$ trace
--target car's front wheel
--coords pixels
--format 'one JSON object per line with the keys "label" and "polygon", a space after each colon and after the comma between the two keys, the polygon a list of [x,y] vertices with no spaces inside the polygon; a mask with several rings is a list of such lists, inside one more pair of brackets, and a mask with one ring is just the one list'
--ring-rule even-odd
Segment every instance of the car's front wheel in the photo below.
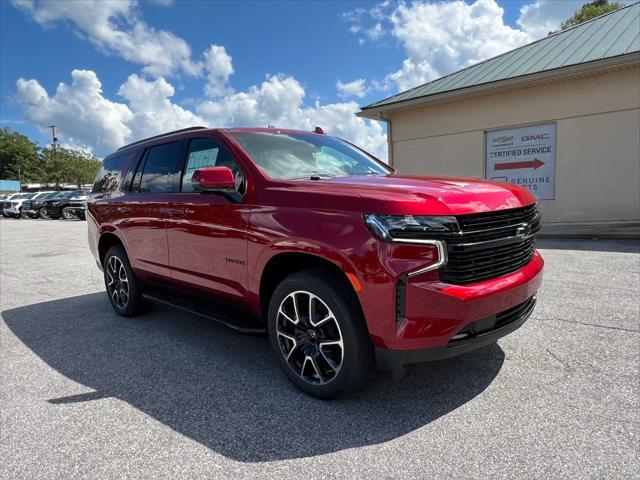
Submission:
{"label": "car's front wheel", "polygon": [[114,310],[121,316],[130,317],[139,315],[150,309],[151,303],[142,297],[143,292],[141,283],[135,276],[123,247],[117,245],[110,248],[105,255],[103,262],[103,269],[105,285],[109,300]]}
{"label": "car's front wheel", "polygon": [[281,368],[292,383],[308,394],[321,398],[332,398],[356,389],[363,384],[372,364],[372,349],[364,320],[355,296],[338,276],[319,270],[311,270],[293,274],[281,282],[272,296],[268,314],[268,330],[271,343]]}
{"label": "car's front wheel", "polygon": [[43,219],[50,219],[50,217],[45,207],[40,207],[38,210],[38,216]]}
{"label": "car's front wheel", "polygon": [[62,210],[61,214],[63,218],[68,220],[71,219],[75,218],[75,215],[73,209],[70,207],[64,207]]}

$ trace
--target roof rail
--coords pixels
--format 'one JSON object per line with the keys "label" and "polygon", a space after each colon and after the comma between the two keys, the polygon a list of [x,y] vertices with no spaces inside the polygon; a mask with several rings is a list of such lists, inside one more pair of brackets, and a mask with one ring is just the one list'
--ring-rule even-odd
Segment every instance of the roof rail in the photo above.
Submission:
{"label": "roof rail", "polygon": [[208,127],[200,126],[193,126],[195,127],[190,127],[177,130],[146,138],[130,143],[119,148],[116,150],[119,151],[125,149],[132,146],[152,140],[180,133],[196,130],[206,129]]}

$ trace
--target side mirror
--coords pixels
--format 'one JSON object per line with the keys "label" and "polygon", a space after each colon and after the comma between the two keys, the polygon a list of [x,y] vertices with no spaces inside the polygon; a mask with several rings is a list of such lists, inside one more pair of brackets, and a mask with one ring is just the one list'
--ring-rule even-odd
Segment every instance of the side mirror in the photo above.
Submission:
{"label": "side mirror", "polygon": [[214,192],[226,194],[236,193],[235,179],[232,171],[229,167],[223,166],[219,167],[208,167],[197,169],[193,174],[191,179],[194,190],[198,192]]}

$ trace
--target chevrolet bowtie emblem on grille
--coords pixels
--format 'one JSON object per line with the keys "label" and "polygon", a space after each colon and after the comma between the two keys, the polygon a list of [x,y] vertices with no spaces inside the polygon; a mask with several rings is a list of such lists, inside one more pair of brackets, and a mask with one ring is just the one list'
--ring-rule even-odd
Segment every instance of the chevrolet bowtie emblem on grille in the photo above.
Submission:
{"label": "chevrolet bowtie emblem on grille", "polygon": [[523,241],[531,235],[531,227],[528,223],[524,223],[517,227],[516,232],[516,237]]}

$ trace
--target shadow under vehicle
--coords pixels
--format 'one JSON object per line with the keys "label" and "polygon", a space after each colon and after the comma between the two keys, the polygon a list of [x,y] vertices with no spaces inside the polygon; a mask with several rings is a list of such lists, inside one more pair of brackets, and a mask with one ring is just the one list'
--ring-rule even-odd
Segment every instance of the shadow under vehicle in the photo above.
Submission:
{"label": "shadow under vehicle", "polygon": [[134,319],[124,319],[113,312],[105,293],[94,293],[14,308],[1,313],[11,331],[46,364],[68,378],[87,387],[85,391],[74,389],[70,395],[46,400],[61,409],[70,408],[72,404],[112,397],[127,403],[174,430],[227,457],[241,462],[260,462],[310,457],[389,441],[423,427],[472,400],[487,388],[500,371],[504,361],[504,351],[495,344],[456,358],[426,364],[414,370],[402,382],[395,382],[387,375],[371,374],[370,387],[344,398],[328,402],[305,395],[287,382],[278,370],[267,339],[263,336],[243,335],[202,318],[160,305],[154,306],[154,314]]}

